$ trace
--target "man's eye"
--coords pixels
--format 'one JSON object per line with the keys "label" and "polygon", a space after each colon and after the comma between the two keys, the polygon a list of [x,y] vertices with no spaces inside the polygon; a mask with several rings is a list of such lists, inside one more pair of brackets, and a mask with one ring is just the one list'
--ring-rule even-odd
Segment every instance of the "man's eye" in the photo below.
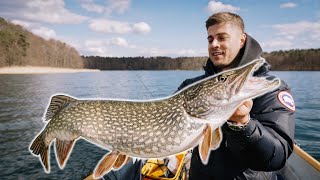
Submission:
{"label": "man's eye", "polygon": [[222,36],[218,38],[220,41],[226,40],[228,38],[226,37]]}

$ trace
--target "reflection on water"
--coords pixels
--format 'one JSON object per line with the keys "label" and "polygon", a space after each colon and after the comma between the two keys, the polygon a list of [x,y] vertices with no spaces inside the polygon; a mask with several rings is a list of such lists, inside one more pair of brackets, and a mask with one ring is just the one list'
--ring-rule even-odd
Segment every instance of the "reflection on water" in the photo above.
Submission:
{"label": "reflection on water", "polygon": [[320,161],[320,133],[319,135],[320,127],[320,72],[319,71],[315,72],[275,72],[274,74],[282,78],[289,84],[292,89],[296,105],[296,126],[295,135],[297,143],[305,150],[309,153],[319,161]]}
{"label": "reflection on water", "polygon": [[[172,94],[184,79],[196,76],[203,73],[199,71],[105,71],[101,72],[66,74],[28,75],[0,75],[0,144],[0,174],[3,179],[81,179],[90,173],[100,159],[107,151],[85,141],[81,139],[77,142],[64,170],[59,169],[53,153],[51,153],[51,174],[45,174],[39,161],[39,159],[32,156],[28,150],[29,144],[36,134],[42,129],[44,125],[42,117],[51,96],[58,93],[68,94],[78,98],[110,98],[133,99],[147,99],[166,96]],[[272,73],[282,78],[291,86],[296,103],[297,108],[296,139],[303,149],[310,153],[319,160],[320,158],[320,135],[318,134],[320,125],[320,72],[274,72]]]}

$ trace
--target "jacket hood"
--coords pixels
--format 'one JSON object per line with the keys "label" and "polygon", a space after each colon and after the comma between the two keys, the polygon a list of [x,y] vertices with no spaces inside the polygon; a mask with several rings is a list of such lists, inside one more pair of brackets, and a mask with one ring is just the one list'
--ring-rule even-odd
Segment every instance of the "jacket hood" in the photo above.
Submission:
{"label": "jacket hood", "polygon": [[[261,57],[262,51],[262,49],[258,42],[253,38],[247,34],[246,35],[246,39],[245,44],[240,50],[236,58],[240,59],[239,60],[237,67],[248,63],[256,59]],[[203,67],[206,73],[206,75],[212,75],[217,73],[218,72],[217,69],[209,58],[208,59],[206,65]],[[260,69],[255,72],[255,75],[265,73],[269,71],[270,65],[267,63],[265,63]]]}

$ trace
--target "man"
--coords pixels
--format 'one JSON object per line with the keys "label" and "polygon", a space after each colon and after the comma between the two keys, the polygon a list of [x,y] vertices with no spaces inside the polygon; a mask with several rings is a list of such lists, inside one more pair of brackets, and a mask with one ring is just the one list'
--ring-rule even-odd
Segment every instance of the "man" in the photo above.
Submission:
{"label": "man", "polygon": [[[190,180],[203,180],[256,179],[254,180],[266,179],[270,180],[277,179],[275,171],[281,169],[292,152],[293,144],[295,120],[294,117],[294,103],[288,86],[282,81],[280,87],[276,90],[252,100],[245,101],[222,127],[223,135],[223,139],[220,146],[217,150],[211,151],[208,164],[206,165],[202,164],[199,155],[198,148],[194,148],[191,160]],[[251,37],[244,33],[244,25],[241,17],[232,13],[218,13],[210,16],[206,22],[208,37],[208,46],[209,58],[205,67],[205,74],[195,78],[185,80],[178,89],[181,89],[187,85],[219,72],[232,68],[243,65],[261,56],[262,50],[259,44]],[[122,176],[126,179],[140,179],[141,163],[132,164],[128,162],[121,170],[109,173],[106,177],[108,179],[121,179]],[[257,76],[265,76],[269,78],[275,78],[267,74],[269,66],[266,64],[254,73]]]}
{"label": "man", "polygon": [[[276,90],[254,99],[245,101],[222,127],[223,136],[223,140],[219,148],[211,152],[208,164],[206,165],[202,164],[199,155],[198,148],[194,149],[191,161],[190,179],[194,180],[215,179],[223,180],[230,179],[277,179],[275,171],[281,169],[292,152],[294,141],[294,129],[295,125],[294,112],[295,109],[289,88],[286,83],[282,81],[280,87]],[[213,14],[206,22],[209,58],[205,67],[205,74],[195,78],[186,80],[180,85],[179,89],[206,77],[225,70],[243,65],[261,56],[262,50],[259,44],[251,37],[244,33],[244,24],[242,18],[236,14],[225,12]],[[265,76],[269,78],[274,78],[267,74],[269,66],[266,64],[254,73],[255,76]],[[284,100],[288,97],[290,99]]]}

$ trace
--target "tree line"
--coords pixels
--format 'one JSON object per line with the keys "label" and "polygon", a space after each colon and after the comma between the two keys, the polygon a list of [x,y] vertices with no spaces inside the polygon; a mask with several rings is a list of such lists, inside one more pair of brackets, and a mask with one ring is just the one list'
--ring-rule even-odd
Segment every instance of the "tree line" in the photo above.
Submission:
{"label": "tree line", "polygon": [[[46,40],[38,36],[37,36],[18,25],[13,24],[0,17],[0,67],[9,66],[45,66],[54,67],[77,68],[82,68],[106,70],[200,70],[205,64],[208,58],[209,57],[180,57],[174,58],[162,56],[154,57],[110,57],[88,56],[80,56],[76,49],[63,42],[54,39]],[[301,71],[320,71],[320,48],[315,49],[299,49],[284,51],[265,52],[262,56],[266,58],[271,65],[271,70],[284,71],[290,70]]]}
{"label": "tree line", "polygon": [[9,66],[45,66],[54,67],[77,68],[84,68],[83,60],[77,51],[72,47],[63,42],[57,40],[49,39],[51,40],[46,40],[26,30],[22,27],[11,23],[0,17],[0,67]]}
{"label": "tree line", "polygon": [[90,56],[84,57],[83,55],[84,63],[85,67],[87,68],[105,70],[197,70],[202,69],[202,67],[205,63],[208,57],[180,57],[176,58],[166,57],[127,57],[108,57]]}
{"label": "tree line", "polygon": [[[87,68],[99,69],[104,70],[200,70],[205,64],[208,58],[209,57],[179,57],[177,58],[165,57],[109,57],[89,56],[83,56],[84,62],[84,66]],[[267,61],[271,66],[271,70],[278,71],[320,71],[320,48],[316,49],[299,49],[284,51],[276,51],[268,53],[264,52],[262,55]]]}
{"label": "tree line", "polygon": [[299,49],[283,51],[281,50],[268,53],[263,53],[263,55],[271,65],[272,70],[279,71],[320,71],[320,48],[316,48],[318,49]]}

